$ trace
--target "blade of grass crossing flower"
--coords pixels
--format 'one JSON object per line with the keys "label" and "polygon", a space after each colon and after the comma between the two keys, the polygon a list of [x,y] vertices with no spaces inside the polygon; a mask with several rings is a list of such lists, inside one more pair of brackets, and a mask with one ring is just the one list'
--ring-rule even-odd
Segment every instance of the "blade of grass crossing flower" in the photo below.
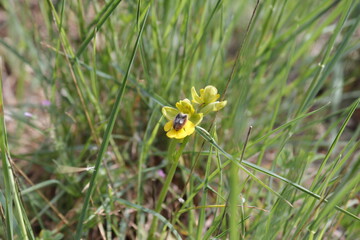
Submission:
{"label": "blade of grass crossing flower", "polygon": [[98,171],[99,171],[102,160],[108,146],[111,135],[118,113],[120,109],[120,104],[125,91],[130,70],[132,66],[142,34],[147,20],[150,8],[150,4],[147,8],[145,17],[143,21],[142,25],[137,37],[128,66],[126,73],[123,79],[122,84],[119,90],[113,107],[111,113],[108,124],[103,137],[103,141],[100,147],[99,152],[97,157],[93,174],[91,177],[89,188],[86,195],[81,213],[77,227],[75,238],[77,240],[81,239],[83,224],[88,207],[91,195],[95,187],[95,182]]}

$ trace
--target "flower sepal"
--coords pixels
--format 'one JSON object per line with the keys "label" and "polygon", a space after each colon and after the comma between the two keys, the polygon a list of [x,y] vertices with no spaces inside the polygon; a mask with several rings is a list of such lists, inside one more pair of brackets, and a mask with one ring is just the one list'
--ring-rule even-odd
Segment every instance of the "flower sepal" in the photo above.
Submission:
{"label": "flower sepal", "polygon": [[180,112],[176,109],[171,107],[169,107],[166,106],[162,108],[162,113],[168,121],[170,121],[174,119],[175,119],[176,115]]}
{"label": "flower sepal", "polygon": [[203,113],[205,115],[213,111],[218,111],[225,107],[227,103],[227,101],[220,101],[222,102],[217,101],[212,103],[211,103],[207,105],[199,111],[201,112],[199,113]]}

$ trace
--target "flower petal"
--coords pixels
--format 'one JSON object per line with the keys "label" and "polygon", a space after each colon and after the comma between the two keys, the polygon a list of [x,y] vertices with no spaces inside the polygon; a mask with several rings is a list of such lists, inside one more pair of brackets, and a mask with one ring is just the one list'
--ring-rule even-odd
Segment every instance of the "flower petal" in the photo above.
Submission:
{"label": "flower petal", "polygon": [[184,130],[185,133],[186,131],[186,136],[190,135],[195,131],[195,127],[194,123],[190,122],[192,121],[187,121],[183,128]]}
{"label": "flower petal", "polygon": [[228,101],[223,101],[219,102],[216,102],[215,106],[214,111],[218,111],[226,106],[227,102]]}
{"label": "flower petal", "polygon": [[162,109],[162,113],[165,117],[166,119],[170,121],[175,119],[176,115],[180,112],[176,109],[171,107],[163,107]]}
{"label": "flower petal", "polygon": [[191,90],[192,98],[192,102],[198,104],[202,104],[203,102],[201,98],[197,93],[194,87],[193,86]]}
{"label": "flower petal", "polygon": [[203,99],[206,105],[207,104],[208,104],[216,101],[220,96],[220,94],[217,94],[218,90],[213,86],[209,85],[210,86],[206,86],[204,90]]}
{"label": "flower petal", "polygon": [[183,100],[182,100],[176,103],[176,106],[181,113],[188,114],[190,117],[195,111],[195,110],[191,103],[189,99],[185,99]]}
{"label": "flower petal", "polygon": [[178,130],[176,135],[175,138],[178,139],[182,139],[191,134],[187,134],[187,133],[183,127],[181,130],[180,128],[179,132]]}
{"label": "flower petal", "polygon": [[214,109],[216,103],[211,103],[209,104],[208,104],[203,108],[199,111],[205,115],[215,110]]}
{"label": "flower petal", "polygon": [[[170,138],[181,139],[185,138],[185,137],[190,135],[194,133],[195,129],[195,125],[191,121],[187,121],[183,128],[177,131],[175,129],[171,128],[170,131],[168,131],[166,135]],[[169,123],[168,121],[167,125]]]}
{"label": "flower petal", "polygon": [[197,125],[202,121],[203,117],[203,113],[196,113],[192,115],[189,119],[195,126]]}
{"label": "flower petal", "polygon": [[199,111],[205,115],[213,111],[217,111],[223,108],[227,103],[227,101],[220,101],[222,102],[217,101],[212,103],[211,103],[207,105]]}
{"label": "flower petal", "polygon": [[170,131],[173,126],[173,121],[170,121],[166,123],[164,127],[164,129],[166,132]]}
{"label": "flower petal", "polygon": [[176,135],[177,137],[177,131],[174,129],[173,129],[169,131],[165,134],[170,138],[175,138]]}

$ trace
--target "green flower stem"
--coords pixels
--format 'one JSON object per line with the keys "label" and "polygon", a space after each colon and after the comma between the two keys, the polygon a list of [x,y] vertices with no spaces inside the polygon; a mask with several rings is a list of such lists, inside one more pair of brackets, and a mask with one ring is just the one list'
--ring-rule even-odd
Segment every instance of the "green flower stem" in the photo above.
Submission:
{"label": "green flower stem", "polygon": [[[170,142],[169,151],[169,152],[174,153],[169,156],[169,160],[171,161],[171,167],[168,173],[164,184],[155,207],[155,212],[160,213],[162,204],[167,194],[170,184],[172,181],[176,171],[179,161],[179,159],[190,137],[186,137],[181,144],[179,150],[175,151],[176,144],[180,141],[175,139]],[[155,231],[157,227],[157,222],[158,220],[156,216],[154,216],[150,230],[148,239],[155,239],[154,236]]]}

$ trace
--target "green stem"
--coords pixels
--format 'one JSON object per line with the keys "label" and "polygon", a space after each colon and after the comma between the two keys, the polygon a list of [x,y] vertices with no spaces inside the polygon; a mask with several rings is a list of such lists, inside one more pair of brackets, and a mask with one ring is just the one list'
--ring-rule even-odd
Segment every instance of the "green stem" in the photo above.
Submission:
{"label": "green stem", "polygon": [[[207,161],[206,169],[205,174],[203,190],[203,196],[201,202],[201,206],[206,206],[207,204],[208,183],[210,172],[211,163],[212,159],[212,154],[213,148],[211,145]],[[202,208],[200,211],[200,213],[198,221],[196,237],[197,240],[201,240],[202,238],[201,234],[202,234],[204,227],[205,222],[206,210],[208,208]]]}
{"label": "green stem", "polygon": [[[17,188],[10,161],[10,155],[8,147],[7,135],[4,117],[4,112],[2,81],[2,69],[0,69],[0,154],[2,165],[4,179],[5,191],[5,206],[6,232],[8,239],[14,239],[14,230],[13,225],[15,221],[13,213],[13,205],[14,203],[16,213],[17,221],[19,225],[19,231],[21,235],[21,239],[29,239],[28,233],[25,224],[27,215],[23,215],[23,211],[19,194],[18,188]],[[2,60],[0,57],[0,67],[2,64]],[[31,231],[30,227],[28,231]]]}
{"label": "green stem", "polygon": [[[188,141],[189,137],[186,137],[183,141],[178,151],[172,153],[175,153],[170,156],[169,160],[171,160],[171,167],[168,173],[163,187],[161,191],[155,207],[155,212],[159,213],[161,211],[161,207],[169,189],[169,187],[172,181],[176,171],[179,161],[181,155]],[[156,216],[154,216],[150,230],[148,239],[155,239],[154,236],[155,231],[157,227],[157,222],[158,220]],[[177,140],[172,140],[170,144],[169,149],[175,148],[175,144],[179,141]]]}
{"label": "green stem", "polygon": [[118,91],[110,116],[103,138],[103,142],[101,144],[95,164],[93,173],[90,180],[89,187],[86,194],[84,202],[78,222],[75,238],[76,240],[80,240],[82,233],[83,225],[85,218],[89,205],[91,196],[95,188],[97,175],[100,169],[101,164],[109,143],[111,137],[112,131],[116,121],[117,116],[120,110],[120,105],[125,92],[125,87],[126,87],[129,74],[134,61],[137,50],[140,40],[147,18],[149,14],[150,6],[146,9],[146,13],[139,33],[138,34],[132,53],[131,58],[129,63],[120,88]]}

